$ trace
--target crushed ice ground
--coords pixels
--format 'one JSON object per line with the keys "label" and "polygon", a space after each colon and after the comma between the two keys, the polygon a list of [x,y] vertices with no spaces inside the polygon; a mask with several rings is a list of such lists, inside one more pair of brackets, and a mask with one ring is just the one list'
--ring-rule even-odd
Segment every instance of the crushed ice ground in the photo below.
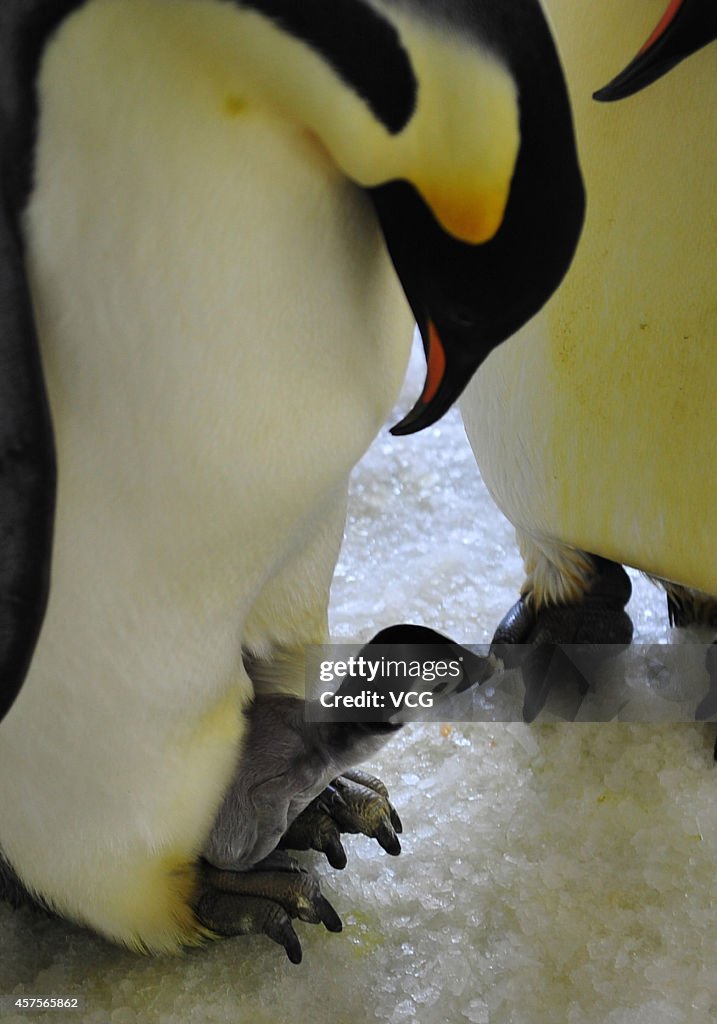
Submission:
{"label": "crushed ice ground", "polygon": [[[0,907],[0,1018],[17,1023],[41,1018],[11,1010],[8,995],[83,995],[86,1008],[61,1019],[99,1024],[251,1021],[255,1024],[329,1024],[418,1021],[422,1024],[706,1024],[717,1019],[717,907],[712,900],[717,864],[717,774],[712,757],[715,726],[599,724],[430,724],[408,726],[368,765],[387,782],[405,825],[402,856],[392,859],[366,838],[347,837],[348,867],[335,873],[316,854],[303,857],[321,874],[323,889],[345,921],[341,935],[298,922],[305,958],[297,968],[265,937],[217,943],[179,959],[140,960],[79,929],[32,913]],[[456,411],[417,438],[395,439],[383,432],[354,475],[347,539],[333,589],[331,625],[335,640],[365,640],[383,625],[398,621],[424,622],[466,643],[484,643],[516,595],[522,572],[509,525],[501,518],[481,484]],[[670,640],[663,596],[633,573],[634,596],[629,609],[641,642]],[[404,412],[421,387],[420,365],[414,362],[403,401]]]}

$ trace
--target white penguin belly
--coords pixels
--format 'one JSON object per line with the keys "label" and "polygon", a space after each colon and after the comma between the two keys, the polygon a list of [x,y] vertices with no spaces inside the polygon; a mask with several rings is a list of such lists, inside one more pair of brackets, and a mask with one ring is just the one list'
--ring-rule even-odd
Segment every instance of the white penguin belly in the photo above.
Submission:
{"label": "white penguin belly", "polygon": [[[0,845],[24,881],[60,909],[117,938],[162,946],[167,909],[153,890],[158,876],[200,850],[235,761],[243,727],[240,709],[252,692],[240,658],[245,626],[257,597],[287,563],[301,563],[304,540],[319,533],[330,509],[331,531],[350,470],[381,426],[401,385],[411,339],[411,316],[390,264],[368,198],[339,174],[310,135],[270,114],[242,90],[241,67],[233,79],[215,67],[174,16],[184,7],[210,20],[219,4],[92,0],[64,23],[43,58],[35,188],[26,220],[27,258],[57,439],[59,483],[51,593],[46,621],[24,690],[0,732],[0,773],[14,782],[0,793]],[[333,560],[312,551],[302,573],[324,594]],[[316,595],[297,593],[291,615],[315,617]]]}
{"label": "white penguin belly", "polygon": [[717,550],[712,519],[717,502],[717,480],[709,460],[716,423],[717,365],[713,355],[717,321],[717,114],[705,98],[711,95],[715,53],[705,49],[640,95],[617,104],[597,104],[591,94],[624,66],[654,26],[664,6],[660,1],[633,6],[612,0],[595,5],[585,0],[549,0],[548,7],[566,68],[588,198],[587,221],[572,268],[545,310],[515,337],[494,352],[473,381],[461,405],[467,430],[485,481],[507,518],[530,535],[580,548],[717,595]]}

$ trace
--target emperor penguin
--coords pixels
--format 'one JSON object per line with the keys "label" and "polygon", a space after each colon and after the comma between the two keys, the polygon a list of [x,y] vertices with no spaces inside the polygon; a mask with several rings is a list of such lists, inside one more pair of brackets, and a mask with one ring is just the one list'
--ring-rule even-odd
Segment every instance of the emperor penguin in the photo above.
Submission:
{"label": "emperor penguin", "polygon": [[[657,0],[635,6],[611,0],[595,5],[583,0],[549,0],[546,4],[564,60],[588,197],[585,228],[575,258],[562,285],[542,312],[488,359],[467,390],[460,408],[483,477],[497,504],[514,525],[526,572],[520,598],[494,634],[496,646],[510,660],[510,644],[627,644],[633,627],[624,610],[632,589],[622,564],[639,568],[666,588],[671,622],[679,625],[716,619],[717,554],[712,523],[717,491],[707,458],[717,390],[715,359],[717,255],[715,184],[717,177],[717,115],[706,101],[715,79],[717,52],[706,45],[717,36],[716,6],[703,0]],[[533,719],[544,703],[550,686],[550,657],[534,649],[523,664],[526,718]],[[622,73],[600,90],[641,41],[648,40]]]}
{"label": "emperor penguin", "polygon": [[379,781],[338,775],[365,745],[310,731],[301,718],[305,647],[326,641],[328,591],[343,532],[348,475],[385,420],[402,383],[415,319],[424,337],[428,366],[424,392],[396,432],[420,430],[445,412],[486,354],[535,313],[558,284],[572,257],[583,219],[584,196],[563,75],[549,28],[535,0],[6,0],[0,12],[0,290],[0,673],[4,718],[0,730],[0,840],[3,886],[136,951],[174,951],[214,936],[264,932],[301,957],[291,918],[340,924],[316,886],[272,849],[281,835],[290,847],[309,798],[333,779],[337,808],[350,782],[380,806],[374,833],[390,849],[399,822]]}

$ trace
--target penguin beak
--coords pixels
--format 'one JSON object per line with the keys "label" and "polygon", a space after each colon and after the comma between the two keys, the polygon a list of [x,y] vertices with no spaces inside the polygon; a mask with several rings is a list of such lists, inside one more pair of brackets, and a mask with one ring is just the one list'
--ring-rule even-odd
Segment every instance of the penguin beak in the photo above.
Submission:
{"label": "penguin beak", "polygon": [[671,0],[657,26],[631,63],[607,85],[593,94],[595,100],[608,102],[625,98],[641,90],[664,75],[682,60],[717,38],[717,4],[712,0]]}
{"label": "penguin beak", "polygon": [[444,342],[434,321],[428,318],[426,328],[420,328],[426,357],[427,370],[425,384],[421,395],[409,413],[389,431],[395,436],[402,436],[417,432],[430,426],[445,414],[466,386],[475,369],[475,354],[469,363],[464,359],[466,348],[464,344],[448,347]]}
{"label": "penguin beak", "polygon": [[370,191],[390,254],[421,333],[427,364],[425,383],[418,401],[407,415],[390,430],[393,435],[404,436],[429,427],[448,411],[491,351],[522,327],[545,304],[569,267],[582,227],[585,199],[569,122],[559,152],[544,155],[538,144],[524,147],[531,156],[519,161],[505,213],[498,231],[483,244],[471,244],[458,240],[441,226],[419,195],[407,182],[393,182]]}
{"label": "penguin beak", "polygon": [[[389,431],[395,436],[403,436],[423,430],[438,421],[456,401],[470,380],[477,367],[494,347],[496,339],[485,345],[480,344],[481,332],[475,330],[477,319],[467,303],[455,303],[445,295],[433,297],[424,313],[422,307],[431,288],[427,286],[416,304],[412,302],[423,344],[426,361],[426,378],[422,392],[411,411]],[[443,230],[450,246],[454,240],[466,255],[476,246],[489,242],[500,229],[508,195],[493,203],[483,201],[472,207],[467,203],[453,205],[435,200],[431,207],[433,215]]]}

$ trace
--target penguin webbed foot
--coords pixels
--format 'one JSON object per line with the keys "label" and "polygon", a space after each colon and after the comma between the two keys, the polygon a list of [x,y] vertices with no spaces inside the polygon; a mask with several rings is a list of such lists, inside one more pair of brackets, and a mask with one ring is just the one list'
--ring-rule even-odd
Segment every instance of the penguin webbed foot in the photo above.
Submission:
{"label": "penguin webbed foot", "polygon": [[293,918],[313,924],[321,923],[331,932],[342,931],[342,923],[337,913],[321,892],[318,881],[294,859],[281,851],[275,851],[248,871],[234,871],[217,868],[205,861],[200,861],[199,888],[194,907],[195,914],[202,925],[217,936],[228,937],[252,934],[263,934],[282,946],[291,962],[297,964],[302,960],[301,944],[292,924]]}
{"label": "penguin webbed foot", "polygon": [[[544,708],[553,690],[560,716],[570,721],[577,713],[598,665],[615,652],[615,647],[627,647],[632,640],[633,625],[624,608],[631,595],[631,584],[622,566],[592,555],[596,571],[588,588],[578,602],[546,605],[536,610],[530,596],[522,596],[503,618],[493,637],[491,653],[502,660],[507,669],[520,667],[525,689],[523,716],[524,722],[532,722]],[[569,644],[569,653],[562,648]]]}
{"label": "penguin webbed foot", "polygon": [[[714,630],[717,626],[717,601],[715,597],[662,581],[657,581],[665,588],[669,623],[672,628],[688,628],[692,626],[709,627]],[[708,690],[695,709],[695,720],[700,721],[714,719],[717,714],[717,640],[707,648],[705,664],[709,680]],[[717,761],[717,744],[715,750],[715,758]]]}
{"label": "penguin webbed foot", "polygon": [[325,854],[330,865],[339,870],[346,866],[347,858],[340,837],[342,833],[362,834],[375,839],[388,854],[396,856],[402,851],[397,834],[402,832],[401,819],[390,801],[386,787],[379,779],[361,770],[353,769],[334,779],[297,817],[282,838],[279,847],[297,850],[313,849]]}

